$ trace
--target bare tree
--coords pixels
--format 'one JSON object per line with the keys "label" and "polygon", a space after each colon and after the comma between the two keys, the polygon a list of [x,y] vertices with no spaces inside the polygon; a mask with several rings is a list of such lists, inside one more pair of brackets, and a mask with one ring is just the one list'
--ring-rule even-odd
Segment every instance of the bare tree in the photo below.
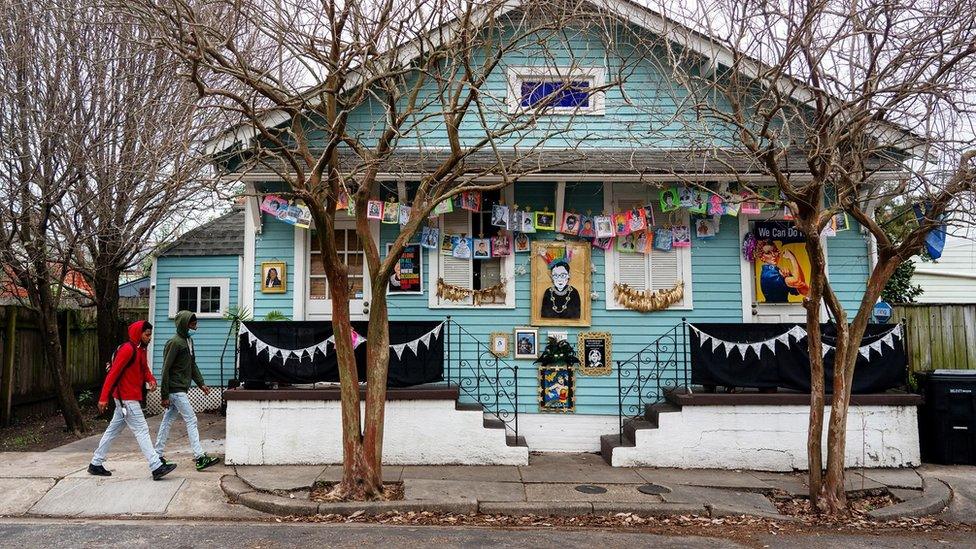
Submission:
{"label": "bare tree", "polygon": [[[812,385],[808,448],[811,499],[816,507],[834,513],[845,508],[844,471],[847,420],[855,363],[875,303],[898,264],[919,252],[926,236],[942,224],[970,223],[976,167],[974,163],[972,113],[976,64],[976,28],[972,24],[972,3],[962,1],[907,3],[819,0],[805,3],[707,0],[689,8],[674,6],[669,36],[698,40],[698,48],[690,48],[688,40],[665,40],[669,68],[688,93],[684,103],[703,129],[695,146],[704,154],[720,159],[747,158],[781,196],[769,201],[793,213],[797,227],[803,232],[812,270],[805,302]],[[854,310],[846,310],[826,271],[826,240],[821,236],[835,214],[847,212],[873,241],[873,256],[863,295]],[[826,395],[821,327],[822,302],[837,328],[826,454],[826,479],[823,475],[822,436]],[[877,208],[895,205],[908,212],[917,204],[924,214],[892,235],[875,216]],[[742,172],[738,184],[755,196],[758,186]],[[729,172],[741,165],[728,162]]]}
{"label": "bare tree", "polygon": [[70,215],[58,220],[63,233],[82,235],[72,262],[93,290],[97,316],[99,363],[107,363],[124,334],[119,331],[119,279],[124,272],[138,264],[159,242],[164,242],[180,224],[167,223],[176,212],[185,215],[211,203],[209,160],[203,153],[201,144],[223,119],[214,110],[200,109],[195,87],[181,75],[178,59],[165,49],[153,44],[147,31],[132,15],[99,2],[85,6],[84,15],[99,32],[99,39],[81,50],[65,52],[68,56],[90,60],[83,86],[75,92],[84,99],[89,116],[84,141],[86,172],[67,197],[74,205]]}
{"label": "bare tree", "polygon": [[[216,98],[245,121],[241,151],[251,165],[274,169],[293,195],[308,204],[316,227],[323,265],[332,294],[332,318],[341,380],[344,470],[336,495],[356,499],[381,497],[383,427],[389,354],[389,332],[385,285],[405,245],[426,221],[437,204],[463,192],[500,189],[546,163],[534,152],[571,127],[573,116],[543,119],[554,100],[543,101],[526,110],[507,104],[503,58],[521,52],[541,67],[580,66],[577,58],[557,60],[554,48],[587,31],[611,48],[613,35],[598,10],[585,11],[575,2],[558,2],[512,11],[512,3],[492,0],[470,3],[437,0],[428,2],[236,1],[143,0],[137,3],[143,16],[157,23],[160,42],[186,60],[191,79],[201,95]],[[346,192],[354,208],[357,234],[363,247],[373,290],[367,337],[365,418],[360,417],[359,383],[351,338],[349,276],[333,238],[339,197]],[[382,172],[411,171],[416,179],[409,219],[383,259],[372,237],[366,213],[368,200],[379,196]],[[418,151],[427,158],[412,170],[394,166],[399,149]],[[213,75],[230,76],[251,91],[245,95],[214,84]],[[619,83],[629,64],[621,61],[619,70],[591,93]],[[441,134],[448,150],[428,150],[435,134]],[[371,116],[368,125],[351,120],[358,115]],[[482,159],[475,170],[466,165],[477,156]],[[566,73],[563,90],[572,84]]]}
{"label": "bare tree", "polygon": [[44,362],[55,382],[58,401],[68,429],[76,433],[86,432],[86,426],[75,398],[63,355],[57,312],[65,295],[65,280],[69,259],[77,243],[76,235],[57,234],[55,223],[57,216],[72,214],[66,208],[66,196],[85,176],[84,150],[81,144],[87,114],[86,106],[75,92],[85,83],[86,67],[64,52],[82,48],[95,38],[87,27],[75,17],[72,3],[57,1],[39,4],[3,0],[0,5],[0,167],[0,262],[16,284],[25,290],[31,307],[37,311],[45,337]]}

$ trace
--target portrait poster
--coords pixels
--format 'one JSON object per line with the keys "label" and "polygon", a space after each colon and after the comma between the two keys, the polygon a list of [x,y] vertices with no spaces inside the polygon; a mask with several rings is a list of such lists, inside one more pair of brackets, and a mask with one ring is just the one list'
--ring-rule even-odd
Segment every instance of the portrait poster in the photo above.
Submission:
{"label": "portrait poster", "polygon": [[801,303],[810,290],[807,282],[810,278],[811,267],[804,243],[804,235],[795,227],[794,223],[785,221],[766,221],[755,223],[753,234],[756,240],[754,251],[754,284],[757,303]]}
{"label": "portrait poster", "polygon": [[411,207],[400,203],[399,210],[399,225],[402,227],[409,223],[411,212]]}
{"label": "portrait poster", "polygon": [[540,411],[545,412],[568,413],[575,411],[575,377],[572,369],[564,365],[552,365],[538,367],[539,389],[539,403]]}
{"label": "portrait poster", "polygon": [[610,216],[594,216],[595,232],[595,237],[602,239],[610,238],[615,236],[615,232],[612,219]]}
{"label": "portrait poster", "polygon": [[671,251],[673,247],[673,239],[672,230],[669,228],[658,228],[654,230],[653,245],[654,249],[662,251]]}
{"label": "portrait poster", "polygon": [[500,234],[491,238],[491,257],[506,257],[512,254],[512,239],[510,235],[506,234]]}
{"label": "portrait poster", "polygon": [[558,231],[564,234],[575,235],[580,234],[581,224],[580,219],[582,217],[578,214],[570,212],[565,212]]}
{"label": "portrait poster", "polygon": [[638,233],[632,233],[625,236],[618,237],[616,240],[616,250],[621,253],[639,253],[640,251],[637,246],[637,242]]}
{"label": "portrait poster", "polygon": [[631,233],[639,232],[645,230],[647,227],[647,219],[645,211],[643,207],[635,208],[629,212],[629,228]]}
{"label": "portrait poster", "polygon": [[613,246],[615,241],[615,237],[608,237],[606,238],[595,238],[592,242],[592,246],[604,250],[610,250]]}
{"label": "portrait poster", "polygon": [[693,189],[692,205],[686,209],[691,213],[704,215],[707,210],[707,195],[699,189]]}
{"label": "portrait poster", "polygon": [[[387,294],[392,295],[417,294],[423,294],[423,265],[421,248],[420,244],[407,244],[404,248],[399,261],[395,266],[388,282]],[[387,243],[387,255],[393,244]]]}
{"label": "portrait poster", "polygon": [[538,230],[555,231],[555,214],[547,211],[537,211],[535,214],[535,228]]}
{"label": "portrait poster", "polygon": [[521,233],[536,233],[535,220],[535,216],[534,212],[526,211],[519,214],[519,224],[518,226]]}
{"label": "portrait poster", "polygon": [[724,202],[722,196],[715,194],[711,194],[709,200],[708,213],[711,215],[722,215],[725,213],[725,209]]}
{"label": "portrait poster", "polygon": [[466,191],[461,194],[462,206],[463,209],[475,212],[481,212],[482,196],[481,191]]}
{"label": "portrait poster", "polygon": [[580,361],[579,370],[582,375],[598,376],[611,374],[611,334],[607,332],[580,332],[578,336],[577,354]]}
{"label": "portrait poster", "polygon": [[439,230],[437,227],[423,226],[421,233],[421,246],[428,249],[437,249],[439,245]]}
{"label": "portrait poster", "polygon": [[835,234],[838,232],[849,230],[850,228],[849,220],[846,212],[839,212],[832,217],[830,224]]}
{"label": "portrait poster", "polygon": [[279,211],[283,209],[287,209],[289,202],[288,200],[274,195],[265,195],[260,205],[260,211],[268,214],[273,217],[277,218]]}
{"label": "portrait poster", "polygon": [[647,228],[651,228],[656,224],[654,212],[654,209],[652,205],[643,206]]}
{"label": "portrait poster", "polygon": [[678,248],[687,247],[691,247],[691,243],[690,230],[688,226],[683,224],[672,227],[672,239],[673,247]]}
{"label": "portrait poster", "polygon": [[446,199],[437,204],[433,209],[433,213],[438,215],[443,214],[450,213],[454,211],[453,203],[451,199]]}
{"label": "portrait poster", "polygon": [[591,317],[590,260],[590,245],[584,242],[557,242],[553,241],[541,242],[532,242],[531,273],[531,324],[537,326],[589,326]]}
{"label": "portrait poster", "polygon": [[594,238],[596,234],[594,222],[594,218],[590,216],[580,216],[580,230],[578,235],[583,238]]}
{"label": "portrait poster", "polygon": [[630,232],[630,212],[619,212],[614,215],[614,228],[615,236],[622,237],[628,235]]}
{"label": "portrait poster", "polygon": [[659,197],[660,209],[664,214],[679,209],[681,204],[678,189],[677,187],[673,187],[662,190]]}
{"label": "portrait poster", "polygon": [[344,191],[340,191],[338,195],[336,210],[344,210],[348,209],[349,205],[349,198],[348,193]]}
{"label": "portrait poster", "polygon": [[686,208],[692,208],[695,204],[695,198],[698,193],[694,188],[686,185],[684,185],[678,188],[678,195],[680,206]]}
{"label": "portrait poster", "polygon": [[514,333],[515,344],[514,353],[514,359],[537,359],[539,354],[538,343],[538,330],[534,328],[515,328]]}
{"label": "portrait poster", "polygon": [[510,229],[510,219],[509,208],[504,205],[497,204],[492,207],[491,223],[493,226],[500,227],[504,229]]}
{"label": "portrait poster", "polygon": [[740,206],[739,211],[744,214],[756,214],[760,213],[760,208],[757,196],[749,190],[745,189],[740,192]]}
{"label": "portrait poster", "polygon": [[261,293],[286,293],[287,289],[286,262],[282,261],[269,261],[261,263]]}
{"label": "portrait poster", "polygon": [[440,250],[442,255],[450,256],[453,252],[454,243],[454,239],[459,236],[446,233],[441,234],[441,241]]}
{"label": "portrait poster", "polygon": [[396,202],[386,202],[383,207],[382,223],[387,224],[399,224],[400,220],[400,205]]}
{"label": "portrait poster", "polygon": [[711,218],[697,217],[693,219],[694,232],[697,238],[701,240],[709,240],[714,238],[717,233],[717,222]]}
{"label": "portrait poster", "polygon": [[491,248],[491,243],[490,239],[483,238],[473,239],[473,259],[489,259],[492,257]]}
{"label": "portrait poster", "polygon": [[529,253],[531,250],[530,243],[530,239],[527,234],[521,232],[515,233],[514,240],[514,249],[515,253]]}
{"label": "portrait poster", "polygon": [[383,203],[378,200],[370,200],[367,204],[367,208],[366,217],[369,219],[379,220],[383,218]]}
{"label": "portrait poster", "polygon": [[472,255],[473,239],[470,237],[466,237],[462,235],[453,235],[451,239],[452,250],[451,255],[456,258],[461,259],[471,259]]}
{"label": "portrait poster", "polygon": [[633,234],[630,236],[635,236],[635,247],[637,252],[646,254],[652,251],[653,235],[647,230],[643,230]]}

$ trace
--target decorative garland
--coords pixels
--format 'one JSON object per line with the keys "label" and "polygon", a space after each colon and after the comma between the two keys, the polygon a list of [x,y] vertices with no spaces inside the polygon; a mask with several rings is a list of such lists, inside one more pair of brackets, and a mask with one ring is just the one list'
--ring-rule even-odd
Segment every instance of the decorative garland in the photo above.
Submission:
{"label": "decorative garland", "polygon": [[[801,326],[795,326],[782,334],[760,341],[747,343],[726,341],[707,334],[691,324],[690,329],[699,336],[700,344],[704,349],[710,347],[710,351],[721,350],[727,358],[732,350],[737,350],[744,360],[747,352],[751,348],[758,358],[763,347],[768,348],[770,352],[775,352],[775,343],[779,342],[788,345],[807,337],[809,333]],[[895,325],[885,333],[874,336],[878,338],[872,343],[863,345],[858,348],[858,353],[868,360],[872,350],[880,354],[883,350],[883,345],[894,349],[894,341],[903,337],[901,325]],[[830,351],[835,351],[836,347],[823,343],[821,353],[825,357]]]}
{"label": "decorative garland", "polygon": [[[245,325],[241,324],[240,335],[244,335],[257,354],[267,351],[269,360],[279,356],[283,361],[293,357],[301,360],[314,357],[315,351],[325,356],[329,354],[329,347],[335,347],[335,334],[329,337],[323,341],[300,349],[290,349],[278,348],[263,341]],[[399,360],[403,354],[405,349],[409,349],[415,356],[419,356],[418,352],[420,348],[430,346],[431,340],[440,337],[444,323],[442,322],[425,334],[409,342],[389,345]],[[354,349],[366,341],[365,337],[353,330],[351,334],[352,345]]]}
{"label": "decorative garland", "polygon": [[505,299],[506,295],[506,281],[503,281],[493,286],[479,290],[474,290],[454,285],[446,284],[441,277],[437,279],[437,297],[451,301],[459,302],[472,297],[474,305],[479,305],[487,301],[495,302],[497,298]]}
{"label": "decorative garland", "polygon": [[629,309],[641,312],[647,312],[663,310],[683,299],[683,282],[679,281],[673,288],[665,290],[649,291],[639,291],[631,288],[625,284],[614,283],[614,295],[617,303]]}

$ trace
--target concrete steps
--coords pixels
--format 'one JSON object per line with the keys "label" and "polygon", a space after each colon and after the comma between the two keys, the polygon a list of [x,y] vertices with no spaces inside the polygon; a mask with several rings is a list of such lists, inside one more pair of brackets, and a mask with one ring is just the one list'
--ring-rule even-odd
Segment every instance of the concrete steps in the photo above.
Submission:
{"label": "concrete steps", "polygon": [[601,435],[601,455],[608,464],[613,465],[613,451],[618,448],[636,448],[637,433],[639,431],[659,428],[662,414],[677,413],[681,411],[681,406],[671,400],[671,393],[667,393],[664,401],[652,404],[645,405],[644,415],[638,418],[626,419],[622,427],[622,434]]}

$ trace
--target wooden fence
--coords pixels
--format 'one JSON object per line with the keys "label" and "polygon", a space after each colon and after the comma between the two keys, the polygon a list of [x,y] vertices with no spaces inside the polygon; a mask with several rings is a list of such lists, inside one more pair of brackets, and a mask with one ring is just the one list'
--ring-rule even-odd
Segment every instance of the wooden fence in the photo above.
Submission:
{"label": "wooden fence", "polygon": [[907,339],[910,368],[916,372],[939,369],[976,369],[976,304],[903,304],[894,307],[894,320],[905,319],[907,330]]}
{"label": "wooden fence", "polygon": [[[18,305],[0,307],[0,400],[0,424],[9,421],[11,407],[51,399],[55,394],[55,385],[49,369],[45,367],[43,352],[45,337],[34,312]],[[97,333],[92,316],[88,311],[67,310],[60,313],[59,318],[62,334],[62,346],[65,352],[68,375],[76,390],[95,388],[101,382],[105,367],[98,363]]]}

